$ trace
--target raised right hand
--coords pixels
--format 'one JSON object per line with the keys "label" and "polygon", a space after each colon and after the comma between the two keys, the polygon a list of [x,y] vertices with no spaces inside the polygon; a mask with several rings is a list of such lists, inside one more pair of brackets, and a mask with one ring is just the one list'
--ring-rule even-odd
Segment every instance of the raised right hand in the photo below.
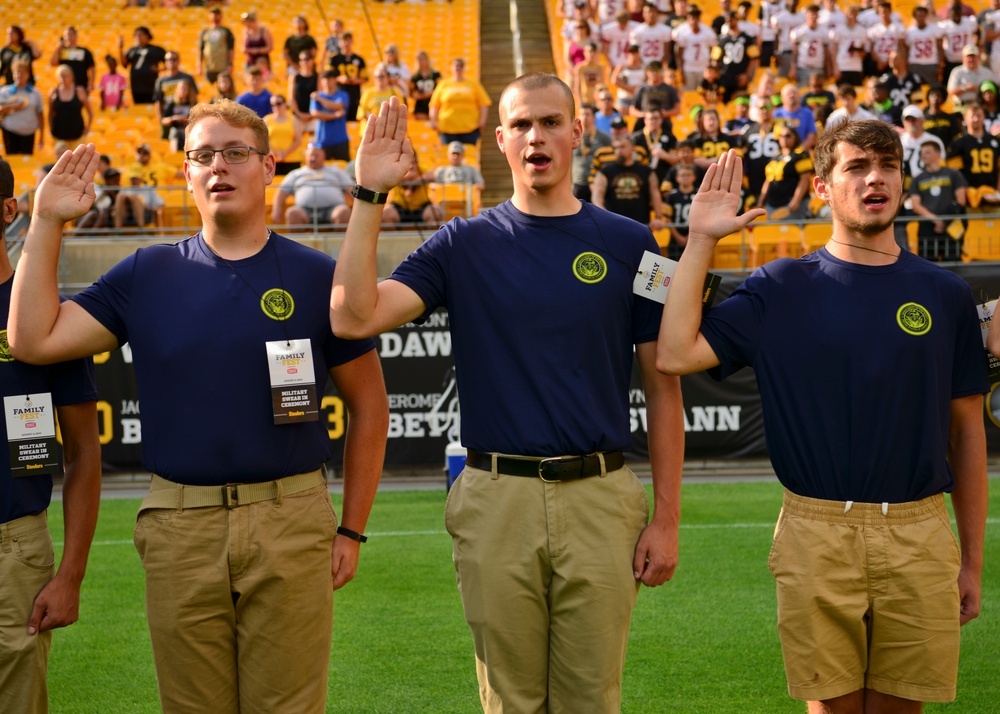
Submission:
{"label": "raised right hand", "polygon": [[36,193],[33,211],[33,220],[39,219],[61,224],[75,219],[85,214],[92,206],[96,197],[94,178],[98,164],[98,155],[94,144],[78,145],[75,150],[64,152],[52,169],[40,183]]}
{"label": "raised right hand", "polygon": [[761,208],[752,209],[742,215],[738,214],[741,202],[742,175],[742,160],[734,150],[730,149],[721,156],[717,162],[709,167],[702,183],[692,202],[689,216],[690,234],[703,236],[715,241],[742,230],[755,218],[765,215],[766,211]]}
{"label": "raised right hand", "polygon": [[406,135],[407,127],[407,112],[406,105],[401,103],[397,97],[393,95],[388,102],[382,102],[378,115],[370,115],[356,156],[355,171],[358,185],[380,192],[387,192],[401,182],[414,160],[414,154],[410,140]]}

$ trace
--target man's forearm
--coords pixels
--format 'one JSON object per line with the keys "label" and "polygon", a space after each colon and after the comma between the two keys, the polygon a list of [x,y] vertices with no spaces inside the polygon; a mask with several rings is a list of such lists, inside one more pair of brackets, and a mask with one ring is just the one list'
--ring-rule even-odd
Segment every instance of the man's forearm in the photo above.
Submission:
{"label": "man's forearm", "polygon": [[10,312],[8,337],[12,351],[23,358],[25,350],[37,345],[52,332],[59,313],[59,299],[57,273],[63,225],[34,214],[28,229],[14,278]]}
{"label": "man's forearm", "polygon": [[690,369],[685,359],[695,344],[700,332],[702,313],[702,295],[705,278],[714,255],[715,241],[708,236],[698,233],[696,225],[691,224],[687,243],[671,282],[664,309],[656,362],[658,370],[673,374],[685,373],[703,368]]}
{"label": "man's forearm", "polygon": [[[101,488],[101,472],[100,449],[96,427],[96,405],[92,402],[59,409],[60,421],[65,439],[65,475],[63,489],[63,509],[65,528],[65,545],[58,572],[58,577],[65,577],[78,586],[83,580],[99,511]],[[72,428],[66,416],[69,410],[74,412]]]}
{"label": "man's forearm", "polygon": [[[972,569],[977,574],[981,571],[983,560],[983,547],[987,514],[988,488],[986,461],[986,444],[985,433],[981,417],[982,409],[982,398],[972,400],[979,405],[977,410],[970,401],[969,412],[970,418],[952,430],[949,446],[949,460],[954,476],[954,488],[951,495],[961,546],[963,567]],[[973,413],[980,417],[977,422],[970,419]]]}
{"label": "man's forearm", "polygon": [[331,320],[335,334],[351,334],[363,327],[374,312],[378,300],[377,271],[377,241],[382,219],[383,207],[356,199],[353,206],[335,271],[331,301]]}

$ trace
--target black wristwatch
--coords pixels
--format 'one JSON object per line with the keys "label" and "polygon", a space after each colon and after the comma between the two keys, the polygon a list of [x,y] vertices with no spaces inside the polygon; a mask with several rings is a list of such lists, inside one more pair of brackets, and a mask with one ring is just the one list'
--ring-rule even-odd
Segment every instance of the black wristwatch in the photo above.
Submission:
{"label": "black wristwatch", "polygon": [[353,188],[351,193],[354,198],[373,204],[386,204],[389,193],[381,193],[368,189],[356,184]]}

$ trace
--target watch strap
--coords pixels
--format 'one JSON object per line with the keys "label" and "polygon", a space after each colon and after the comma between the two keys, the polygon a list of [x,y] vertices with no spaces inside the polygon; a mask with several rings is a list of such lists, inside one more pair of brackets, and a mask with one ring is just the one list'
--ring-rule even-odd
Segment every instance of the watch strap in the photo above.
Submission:
{"label": "watch strap", "polygon": [[355,184],[352,190],[352,196],[356,199],[366,202],[379,205],[387,203],[389,193],[382,193],[371,190]]}

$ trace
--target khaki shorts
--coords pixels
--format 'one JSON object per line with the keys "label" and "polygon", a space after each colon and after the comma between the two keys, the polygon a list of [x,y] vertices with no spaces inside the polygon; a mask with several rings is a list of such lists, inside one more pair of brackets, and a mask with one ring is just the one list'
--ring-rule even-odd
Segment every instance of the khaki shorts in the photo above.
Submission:
{"label": "khaki shorts", "polygon": [[829,501],[800,497],[786,491],[768,564],[777,584],[778,626],[790,696],[800,700],[824,700],[867,688],[897,697],[924,702],[946,702],[955,699],[959,649],[960,601],[957,582],[961,554],[941,494],[917,502],[888,505]]}

